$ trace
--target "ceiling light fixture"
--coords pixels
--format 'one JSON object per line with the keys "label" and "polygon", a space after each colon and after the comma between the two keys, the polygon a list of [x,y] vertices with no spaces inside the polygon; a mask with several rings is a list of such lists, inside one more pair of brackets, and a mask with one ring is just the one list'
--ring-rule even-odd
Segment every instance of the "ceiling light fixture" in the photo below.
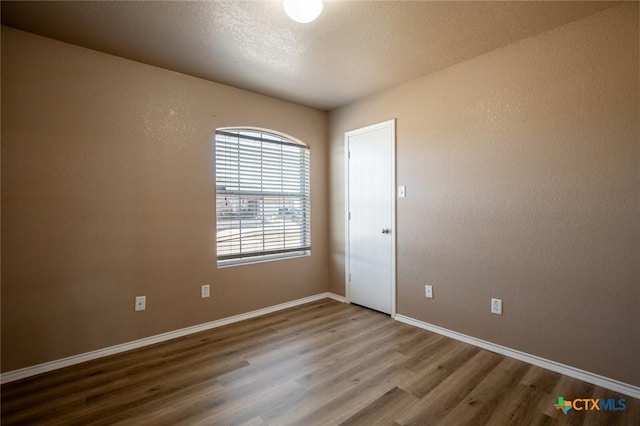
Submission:
{"label": "ceiling light fixture", "polygon": [[299,23],[308,23],[316,19],[321,13],[323,9],[323,4],[322,0],[284,0],[283,4],[286,14],[293,20]]}

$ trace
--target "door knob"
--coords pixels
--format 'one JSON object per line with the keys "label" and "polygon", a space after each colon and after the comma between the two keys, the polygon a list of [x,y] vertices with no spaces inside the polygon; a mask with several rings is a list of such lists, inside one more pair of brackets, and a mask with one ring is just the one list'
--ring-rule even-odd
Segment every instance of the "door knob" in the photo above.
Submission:
{"label": "door knob", "polygon": [[383,234],[388,234],[390,233],[390,229],[388,228],[383,228],[382,231]]}

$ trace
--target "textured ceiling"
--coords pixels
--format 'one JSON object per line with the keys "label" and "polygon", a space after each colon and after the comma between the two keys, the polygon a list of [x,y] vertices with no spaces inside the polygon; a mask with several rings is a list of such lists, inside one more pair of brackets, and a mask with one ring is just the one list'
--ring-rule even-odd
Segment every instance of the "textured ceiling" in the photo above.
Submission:
{"label": "textured ceiling", "polygon": [[2,1],[2,23],[26,31],[183,73],[231,85],[325,110],[330,110],[385,88],[390,87],[575,20],[616,4],[611,2],[562,1],[558,2],[484,1],[459,2],[393,1],[325,1],[324,11],[319,19],[309,24],[298,24],[287,18],[279,1],[211,1],[207,2],[113,1],[56,2]]}

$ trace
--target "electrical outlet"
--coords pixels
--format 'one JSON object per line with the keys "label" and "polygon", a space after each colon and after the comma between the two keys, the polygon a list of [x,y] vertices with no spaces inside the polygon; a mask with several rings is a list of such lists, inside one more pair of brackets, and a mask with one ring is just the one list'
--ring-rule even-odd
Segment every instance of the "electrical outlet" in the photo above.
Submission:
{"label": "electrical outlet", "polygon": [[433,298],[433,289],[431,285],[425,285],[425,297],[428,298]]}
{"label": "electrical outlet", "polygon": [[206,298],[210,297],[210,285],[208,284],[201,286],[201,298]]}
{"label": "electrical outlet", "polygon": [[135,299],[135,311],[144,311],[146,308],[146,296],[137,296]]}
{"label": "electrical outlet", "polygon": [[491,301],[491,313],[499,315],[502,315],[502,300],[500,299],[492,298]]}

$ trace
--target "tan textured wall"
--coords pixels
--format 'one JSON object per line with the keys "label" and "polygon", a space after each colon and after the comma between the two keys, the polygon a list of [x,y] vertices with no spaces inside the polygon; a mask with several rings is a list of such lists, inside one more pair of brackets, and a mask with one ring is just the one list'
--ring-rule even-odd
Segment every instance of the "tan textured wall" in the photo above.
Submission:
{"label": "tan textured wall", "polygon": [[[331,226],[330,291],[344,295],[343,220],[344,173],[343,132],[392,118],[397,118],[397,181],[407,187],[407,198],[397,202],[397,309],[400,314],[636,385],[640,385],[640,308],[640,144],[638,3],[617,6],[555,30],[502,48],[334,111],[330,115],[330,160]],[[503,298],[503,317],[489,314],[490,297]],[[433,284],[435,299],[424,299],[425,283]]]}
{"label": "tan textured wall", "polygon": [[[8,371],[313,295],[327,290],[327,118],[326,113],[2,27],[2,371]],[[312,257],[216,270],[215,251],[215,178],[213,172],[213,137],[216,127],[246,125],[275,129],[300,139],[312,147]],[[147,295],[147,311],[134,313],[134,296]],[[200,299],[200,284],[211,283],[211,299]]]}

